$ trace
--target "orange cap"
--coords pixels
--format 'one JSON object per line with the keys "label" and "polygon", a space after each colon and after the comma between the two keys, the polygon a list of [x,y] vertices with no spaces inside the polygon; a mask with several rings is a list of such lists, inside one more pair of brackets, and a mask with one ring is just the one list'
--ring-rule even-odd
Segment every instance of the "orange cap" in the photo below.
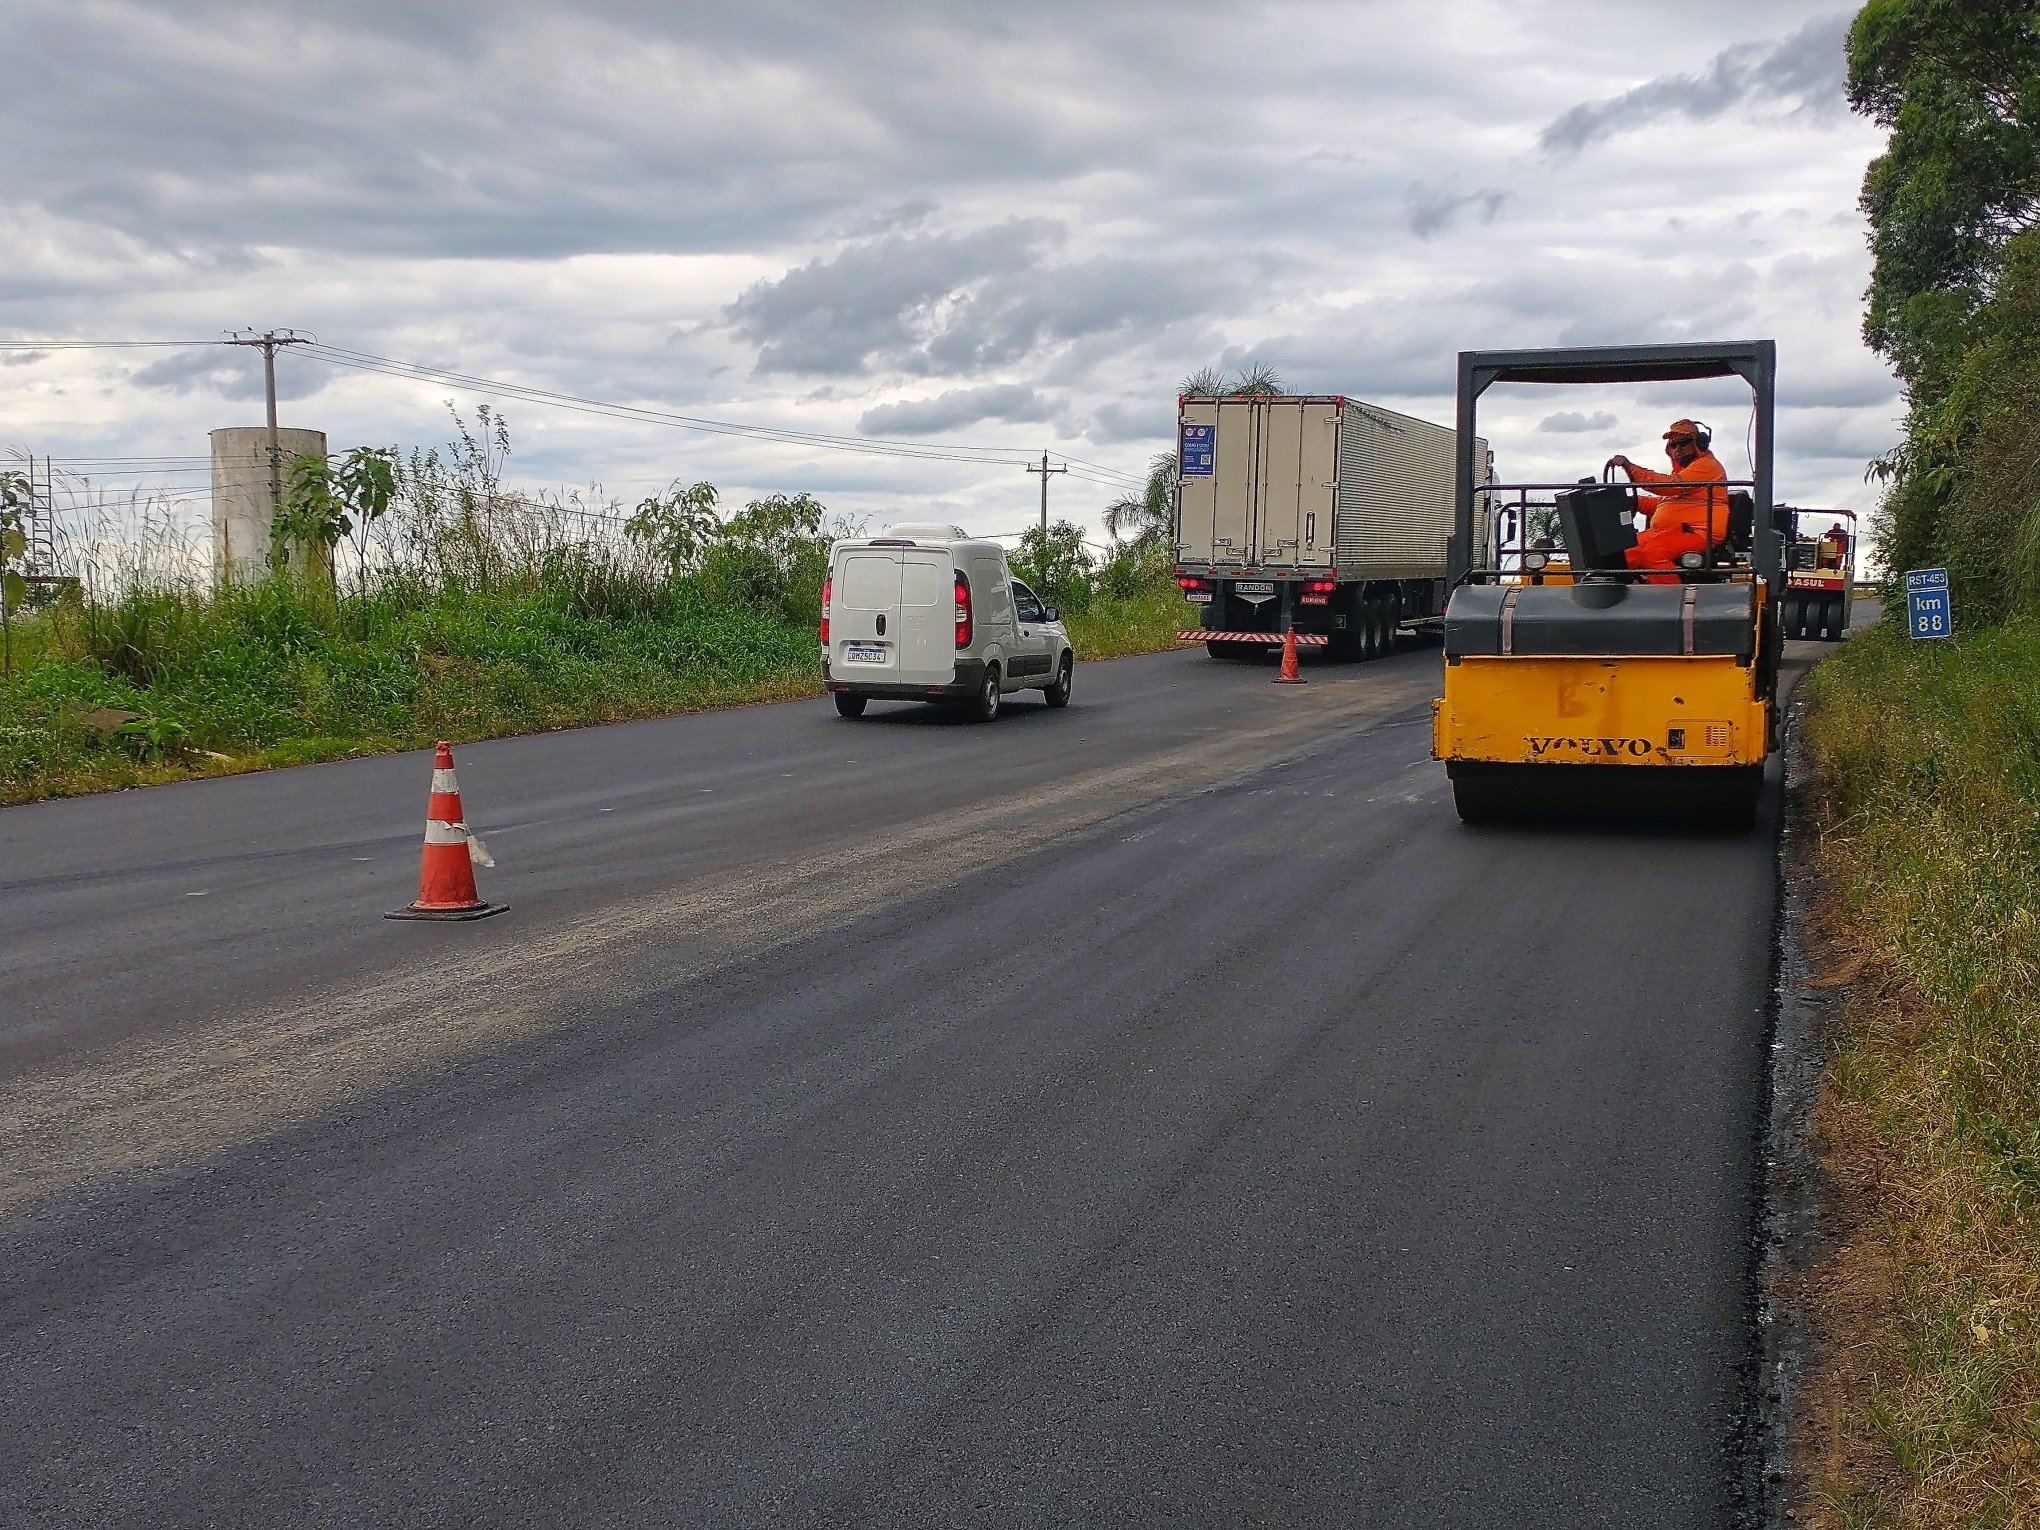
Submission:
{"label": "orange cap", "polygon": [[1677,436],[1689,436],[1698,439],[1699,429],[1697,422],[1689,419],[1681,419],[1674,422],[1669,430],[1664,433],[1663,439],[1670,440]]}

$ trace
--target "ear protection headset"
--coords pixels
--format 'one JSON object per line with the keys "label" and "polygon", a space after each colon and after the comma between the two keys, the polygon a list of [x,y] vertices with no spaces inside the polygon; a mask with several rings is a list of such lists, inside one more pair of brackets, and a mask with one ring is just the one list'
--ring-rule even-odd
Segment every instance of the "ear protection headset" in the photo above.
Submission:
{"label": "ear protection headset", "polygon": [[1711,448],[1712,432],[1711,428],[1702,421],[1693,420],[1695,438],[1700,451],[1707,451]]}

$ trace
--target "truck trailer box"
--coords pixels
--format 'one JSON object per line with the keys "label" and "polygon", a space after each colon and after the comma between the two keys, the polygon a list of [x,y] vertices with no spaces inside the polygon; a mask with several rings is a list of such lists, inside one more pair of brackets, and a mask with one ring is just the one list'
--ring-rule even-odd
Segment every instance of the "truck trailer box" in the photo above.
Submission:
{"label": "truck trailer box", "polygon": [[[1175,558],[1181,569],[1358,580],[1441,579],[1447,572],[1447,545],[1453,528],[1453,430],[1345,396],[1187,398],[1179,401],[1179,490]],[[1474,460],[1484,468],[1489,458],[1483,441]]]}

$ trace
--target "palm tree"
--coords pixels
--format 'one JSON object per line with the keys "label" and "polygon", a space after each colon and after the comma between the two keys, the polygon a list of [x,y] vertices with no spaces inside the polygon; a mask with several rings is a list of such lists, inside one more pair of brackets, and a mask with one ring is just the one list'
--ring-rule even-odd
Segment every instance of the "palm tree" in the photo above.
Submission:
{"label": "palm tree", "polygon": [[1140,493],[1123,495],[1108,505],[1103,512],[1103,525],[1110,536],[1140,550],[1162,546],[1172,539],[1177,460],[1174,452],[1160,452],[1151,459],[1145,484]]}
{"label": "palm tree", "polygon": [[1271,364],[1251,363],[1236,376],[1230,391],[1234,396],[1281,397],[1287,391],[1279,375]]}
{"label": "palm tree", "polygon": [[1204,367],[1186,376],[1178,386],[1179,395],[1189,397],[1245,396],[1256,397],[1277,397],[1285,395],[1287,390],[1275,368],[1268,363],[1250,363],[1228,382],[1219,368]]}

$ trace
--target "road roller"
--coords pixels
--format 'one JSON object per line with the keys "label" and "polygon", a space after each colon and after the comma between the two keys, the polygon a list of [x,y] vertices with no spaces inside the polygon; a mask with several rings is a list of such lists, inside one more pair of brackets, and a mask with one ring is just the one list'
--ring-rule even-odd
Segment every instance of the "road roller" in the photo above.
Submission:
{"label": "road roller", "polygon": [[[1459,354],[1455,525],[1449,552],[1451,588],[1443,623],[1445,680],[1433,717],[1433,752],[1445,765],[1459,817],[1470,824],[1543,818],[1746,829],[1754,822],[1766,758],[1778,741],[1776,694],[1780,650],[1781,536],[1773,505],[1775,342],[1755,341],[1470,352]],[[1481,395],[1497,383],[1588,385],[1666,383],[1740,377],[1753,394],[1752,478],[1718,481],[1721,523],[1707,526],[1707,551],[1686,550],[1660,568],[1634,557],[1636,493],[1658,484],[1481,482],[1471,455]]]}

